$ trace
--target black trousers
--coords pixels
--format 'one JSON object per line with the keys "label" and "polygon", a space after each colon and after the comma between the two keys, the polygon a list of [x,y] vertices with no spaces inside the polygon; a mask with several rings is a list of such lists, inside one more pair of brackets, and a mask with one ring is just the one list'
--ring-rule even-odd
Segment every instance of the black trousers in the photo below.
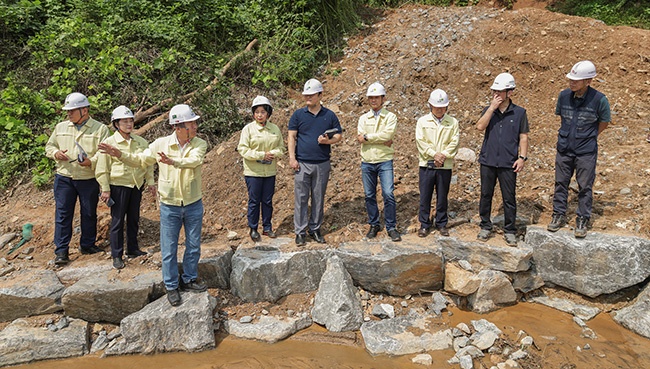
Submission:
{"label": "black trousers", "polygon": [[419,167],[419,187],[420,195],[419,214],[418,218],[422,228],[429,228],[433,225],[430,217],[431,205],[434,189],[436,192],[436,205],[435,224],[436,228],[446,227],[448,220],[448,196],[452,174],[452,169],[430,169],[426,167]]}
{"label": "black trousers", "polygon": [[593,199],[593,184],[595,179],[596,173],[597,153],[575,156],[565,155],[557,152],[555,166],[555,190],[553,200],[553,213],[558,214],[565,215],[567,210],[568,194],[569,184],[574,172],[579,189],[578,196],[578,203],[577,216],[582,217],[591,218]]}
{"label": "black trousers", "polygon": [[127,249],[127,253],[132,254],[139,249],[137,238],[139,228],[140,208],[143,188],[119,186],[110,185],[111,195],[110,195],[114,202],[111,208],[111,214],[112,218],[110,230],[110,237],[111,253],[112,257],[121,257],[124,252],[124,237],[125,217],[126,219]]}
{"label": "black trousers", "polygon": [[493,228],[491,219],[492,201],[497,180],[500,186],[503,202],[504,214],[504,232],[513,234],[516,233],[516,181],[517,173],[515,173],[513,168],[501,168],[481,165],[480,171],[481,181],[481,192],[479,206],[479,212],[481,220],[480,228],[490,230]]}

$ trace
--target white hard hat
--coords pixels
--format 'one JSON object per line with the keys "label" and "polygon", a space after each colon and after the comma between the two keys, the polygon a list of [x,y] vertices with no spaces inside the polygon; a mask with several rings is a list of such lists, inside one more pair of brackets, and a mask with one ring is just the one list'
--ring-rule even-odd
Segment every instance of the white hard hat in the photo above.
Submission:
{"label": "white hard hat", "polygon": [[384,96],[386,95],[386,91],[383,85],[378,82],[376,82],[371,84],[368,88],[366,96]]}
{"label": "white hard hat", "polygon": [[304,88],[302,94],[305,95],[310,95],[318,93],[323,91],[323,87],[321,82],[316,79],[310,79],[305,83]]}
{"label": "white hard hat", "polygon": [[172,125],[198,120],[201,116],[196,115],[190,106],[184,104],[180,104],[174,106],[169,113],[169,124]]}
{"label": "white hard hat", "polygon": [[512,89],[514,89],[516,86],[514,77],[509,73],[500,73],[495,79],[491,87],[492,90],[498,91],[502,91]]}
{"label": "white hard hat", "polygon": [[111,116],[111,121],[114,121],[122,119],[131,118],[135,118],[134,113],[127,107],[123,105],[121,105],[114,109]]}
{"label": "white hard hat", "polygon": [[595,65],[590,61],[584,60],[586,61],[581,61],[575,64],[572,68],[570,72],[565,76],[569,79],[574,80],[581,80],[594,78],[597,74]]}
{"label": "white hard hat", "polygon": [[272,106],[270,101],[266,97],[259,95],[253,100],[252,107],[253,108],[254,108],[261,105],[267,105]]}
{"label": "white hard hat", "polygon": [[437,90],[432,91],[428,100],[428,103],[432,105],[434,107],[447,107],[449,104],[449,99],[447,94],[444,90],[440,89],[435,89]]}
{"label": "white hard hat", "polygon": [[91,106],[86,96],[82,94],[77,92],[73,92],[66,97],[62,110],[73,110],[79,108]]}

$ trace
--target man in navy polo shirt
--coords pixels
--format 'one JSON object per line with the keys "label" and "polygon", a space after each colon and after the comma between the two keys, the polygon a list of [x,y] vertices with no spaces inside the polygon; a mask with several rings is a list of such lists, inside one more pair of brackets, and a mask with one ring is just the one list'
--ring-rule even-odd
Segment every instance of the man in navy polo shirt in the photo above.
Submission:
{"label": "man in navy polo shirt", "polygon": [[[322,106],[320,102],[323,89],[322,83],[315,79],[310,79],[305,83],[302,95],[306,106],[295,111],[290,119],[288,129],[288,141],[289,165],[295,171],[294,184],[294,194],[295,198],[294,213],[295,242],[299,247],[305,244],[306,232],[318,243],[326,243],[320,231],[323,219],[324,207],[324,198],[331,168],[330,161],[331,145],[339,142],[342,138],[342,130],[338,117],[330,110]],[[308,216],[308,204],[311,196],[311,211]]]}
{"label": "man in navy polo shirt", "polygon": [[574,237],[583,239],[587,233],[587,226],[591,216],[593,196],[592,187],[594,182],[598,150],[597,137],[608,125],[611,120],[610,106],[606,96],[589,85],[596,74],[596,69],[593,63],[589,61],[581,61],[574,65],[570,72],[566,76],[569,80],[569,88],[560,92],[556,106],[556,115],[561,116],[561,124],[558,134],[557,150],[555,165],[555,191],[553,201],[553,212],[552,221],[546,228],[553,233],[566,224],[566,215],[569,183],[574,171],[579,188],[578,197],[578,205]]}
{"label": "man in navy polo shirt", "polygon": [[514,104],[510,97],[516,87],[514,77],[508,73],[501,73],[496,77],[492,86],[492,99],[490,105],[484,109],[483,113],[475,127],[480,131],[485,131],[484,140],[479,157],[481,182],[481,192],[479,206],[479,211],[481,219],[480,228],[477,239],[485,242],[489,239],[493,225],[491,219],[492,200],[497,179],[499,182],[503,201],[504,215],[504,235],[506,243],[510,246],[517,246],[516,229],[516,175],[523,170],[527,158],[529,125],[525,109]]}

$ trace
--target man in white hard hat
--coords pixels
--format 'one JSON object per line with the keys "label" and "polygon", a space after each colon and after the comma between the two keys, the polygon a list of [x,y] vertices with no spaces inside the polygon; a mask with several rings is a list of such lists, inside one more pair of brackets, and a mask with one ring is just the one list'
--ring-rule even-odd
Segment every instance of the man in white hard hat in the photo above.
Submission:
{"label": "man in white hard hat", "polygon": [[479,211],[481,222],[477,240],[487,241],[491,234],[493,226],[491,219],[492,201],[497,180],[501,189],[504,213],[504,237],[508,246],[517,246],[516,227],[516,182],[517,174],[523,170],[528,157],[528,138],[529,126],[526,110],[512,102],[511,96],[516,86],[514,77],[508,73],[501,73],[495,79],[491,87],[492,98],[489,106],[484,109],[475,127],[480,131],[485,131],[484,139],[478,160],[480,164],[481,190],[479,205]]}
{"label": "man in white hard hat", "polygon": [[420,197],[418,218],[421,226],[418,231],[418,237],[426,237],[431,231],[434,221],[431,217],[431,205],[434,189],[436,193],[436,204],[435,227],[443,237],[450,236],[447,228],[448,218],[448,195],[451,182],[453,162],[458,150],[459,138],[459,127],[457,119],[447,114],[449,102],[448,94],[443,89],[437,89],[431,92],[428,101],[430,113],[418,119],[416,126],[415,137],[418,150],[419,178],[419,185]]}
{"label": "man in white hard hat", "polygon": [[[138,235],[142,194],[146,183],[151,194],[155,194],[155,187],[153,166],[139,167],[135,168],[128,166],[107,154],[101,153],[98,158],[95,173],[101,189],[100,199],[110,206],[111,214],[110,238],[111,254],[114,268],[121,269],[125,267],[123,255],[133,258],[148,254],[140,249],[138,243]],[[116,132],[103,142],[116,147],[126,152],[136,154],[144,152],[148,147],[148,143],[143,137],[133,134],[135,114],[127,107],[122,105],[114,109],[111,116],[111,121]],[[124,246],[124,231],[126,227],[127,248],[125,253]]]}
{"label": "man in white hard hat", "polygon": [[[121,151],[116,147],[104,143],[99,146],[102,151],[121,160],[128,165],[137,166],[152,165],[157,162],[159,167],[158,192],[160,203],[160,240],[162,259],[162,273],[169,303],[174,307],[182,303],[179,288],[185,291],[202,292],[208,290],[205,284],[198,282],[198,265],[200,254],[202,223],[204,210],[202,201],[201,170],[208,144],[197,135],[199,117],[187,104],[178,104],[169,111],[169,123],[173,130],[171,135],[155,139],[143,153],[137,154]],[[181,227],[185,228],[185,249],[183,259],[183,274],[179,277],[177,255],[179,238]]]}
{"label": "man in white hard hat", "polygon": [[[331,146],[342,140],[342,130],[338,117],[330,110],[321,105],[323,86],[317,79],[311,79],[306,82],[302,93],[306,106],[295,111],[290,119],[288,127],[288,141],[289,165],[295,171],[294,184],[294,231],[296,235],[295,242],[298,246],[306,245],[306,233],[318,243],[326,242],[321,232],[324,210],[324,198],[331,168],[330,162]],[[308,215],[309,201],[311,197],[311,211]]]}
{"label": "man in white hard hat", "polygon": [[384,206],[384,219],[387,232],[393,242],[401,241],[401,236],[396,227],[396,203],[394,195],[394,180],[393,163],[394,151],[392,144],[396,129],[397,121],[396,115],[383,107],[386,93],[385,88],[378,81],[369,86],[366,95],[370,111],[360,116],[357,128],[357,140],[361,145],[361,162],[362,181],[364,188],[365,202],[370,228],[365,237],[369,239],[375,238],[380,230],[380,218],[376,194],[378,177],[380,182]]}
{"label": "man in white hard hat", "polygon": [[574,171],[579,188],[576,224],[574,234],[575,238],[584,238],[587,233],[587,227],[590,220],[592,210],[593,192],[592,188],[595,178],[598,149],[597,140],[598,135],[606,128],[611,120],[610,106],[606,96],[590,86],[592,80],[596,75],[596,69],[593,63],[589,61],[583,61],[576,63],[566,76],[569,80],[569,88],[560,92],[557,102],[555,114],[561,116],[561,123],[558,134],[557,149],[555,165],[555,191],[553,199],[553,213],[551,222],[546,228],[553,233],[563,227],[567,221],[566,216],[569,184]]}
{"label": "man in white hard hat", "polygon": [[54,194],[56,206],[55,215],[55,232],[54,236],[55,252],[55,264],[59,266],[69,263],[69,245],[72,235],[72,226],[76,202],[78,197],[80,203],[81,229],[80,245],[79,249],[82,254],[92,254],[103,251],[95,245],[96,240],[97,218],[96,210],[99,197],[99,186],[95,178],[94,168],[97,161],[98,144],[111,134],[107,126],[93,119],[89,115],[90,103],[85,95],[76,92],[68,95],[62,108],[67,114],[67,120],[57,124],[45,147],[46,156],[56,161],[56,172],[54,182]]}

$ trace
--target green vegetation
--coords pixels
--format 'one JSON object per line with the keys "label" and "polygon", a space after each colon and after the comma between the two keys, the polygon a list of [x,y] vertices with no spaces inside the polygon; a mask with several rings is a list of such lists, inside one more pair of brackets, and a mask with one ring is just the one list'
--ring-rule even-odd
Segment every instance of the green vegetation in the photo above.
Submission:
{"label": "green vegetation", "polygon": [[572,15],[590,17],[601,20],[609,25],[627,25],[646,29],[650,29],[650,5],[647,0],[558,0],[549,7],[550,10]]}

